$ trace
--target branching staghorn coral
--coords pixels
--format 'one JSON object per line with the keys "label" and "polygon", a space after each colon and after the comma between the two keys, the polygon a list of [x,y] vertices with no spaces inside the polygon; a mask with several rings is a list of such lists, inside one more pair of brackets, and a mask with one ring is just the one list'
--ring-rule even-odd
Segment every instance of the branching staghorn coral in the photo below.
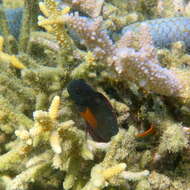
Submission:
{"label": "branching staghorn coral", "polygon": [[[143,35],[135,36],[132,32],[128,32],[124,34],[122,38],[117,42],[116,54],[113,58],[115,69],[125,77],[126,76],[131,80],[136,82],[139,86],[152,91],[156,92],[156,93],[168,96],[172,96],[188,98],[189,90],[188,84],[185,79],[174,71],[161,67],[159,61],[157,57],[156,49],[154,48],[151,36],[149,32],[149,27],[145,24],[141,24],[141,31],[143,31]],[[139,50],[136,51],[132,41],[136,39],[139,44]]]}
{"label": "branching staghorn coral", "polygon": [[[48,112],[38,111],[34,113],[35,122],[33,127],[29,130],[20,129],[15,132],[17,136],[20,140],[20,146],[16,149],[11,150],[7,153],[0,157],[1,161],[1,172],[9,170],[16,164],[20,163],[25,164],[28,169],[15,177],[8,185],[7,183],[7,188],[11,190],[16,189],[24,189],[28,188],[28,183],[35,179],[37,181],[38,176],[46,170],[49,170],[49,166],[53,160],[54,161],[53,165],[57,167],[57,163],[56,159],[52,159],[52,153],[55,152],[55,157],[56,155],[61,158],[61,154],[62,150],[60,142],[58,139],[60,138],[59,136],[70,128],[73,124],[73,122],[66,122],[61,124],[58,130],[56,126],[58,125],[56,119],[58,115],[59,103],[60,99],[57,95],[53,100]],[[50,143],[53,150],[49,151],[41,152],[43,148],[39,153],[38,157],[32,158],[26,162],[23,159],[26,154],[32,154],[33,151],[38,148],[40,144],[43,146]],[[68,152],[64,152],[65,156],[69,153],[72,149],[67,149],[68,142],[66,142],[65,147],[63,145],[63,150],[66,148]],[[71,135],[77,136],[77,132],[71,130],[66,136]],[[88,159],[88,154],[83,154],[87,157],[84,157]],[[76,138],[73,138],[73,142],[75,142]],[[75,143],[79,143],[82,141],[78,141]],[[67,170],[67,166],[65,166],[66,171]],[[67,157],[62,158],[67,159]],[[59,167],[64,167],[60,165]]]}
{"label": "branching staghorn coral", "polygon": [[[61,123],[57,122],[60,102],[60,97],[55,96],[48,111],[49,112],[39,111],[34,112],[34,124],[29,130],[23,129],[19,129],[15,131],[17,137],[20,144],[16,150],[12,149],[1,157],[0,171],[10,171],[15,164],[25,165],[26,170],[19,174],[6,185],[9,190],[23,189],[27,189],[29,184],[33,180],[37,180],[45,170],[51,170],[50,165],[61,170],[67,172],[63,183],[64,189],[70,189],[74,185],[76,180],[80,177],[81,169],[78,165],[82,163],[86,160],[92,160],[94,156],[88,147],[88,145],[84,137],[79,130],[73,127],[74,123],[73,121],[68,121]],[[123,146],[119,148],[125,149],[126,144],[119,145],[123,139],[124,132],[121,132],[115,139],[111,145],[110,143],[110,149],[105,157],[103,162],[94,167],[91,172],[91,180],[85,185],[83,189],[100,188],[107,186],[112,177],[116,177],[113,183],[120,185],[119,181],[117,182],[117,176],[121,173],[120,179],[138,180],[144,177],[148,176],[149,172],[145,171],[141,173],[136,173],[124,171],[126,167],[126,163],[115,164],[126,157],[120,153],[118,154],[117,146]],[[39,151],[38,156],[32,157],[28,160],[22,159],[27,155],[31,155],[37,148]],[[39,146],[45,147],[51,145],[45,152]],[[117,162],[112,156],[117,154]],[[126,143],[129,141],[126,137]],[[133,133],[130,129],[129,133]],[[74,151],[77,147],[78,151]],[[132,142],[135,139],[131,138]],[[130,152],[126,152],[126,154]]]}
{"label": "branching staghorn coral", "polygon": [[71,3],[72,7],[80,10],[84,12],[90,16],[91,17],[95,17],[99,16],[102,8],[102,6],[104,2],[104,0],[95,0],[97,1],[91,0],[66,0],[66,2]]}
{"label": "branching staghorn coral", "polygon": [[42,17],[38,17],[39,21],[38,23],[39,25],[44,27],[50,32],[52,32],[56,34],[57,41],[58,41],[62,48],[68,49],[72,48],[72,41],[71,39],[66,32],[66,31],[63,24],[53,24],[54,22],[52,24],[54,25],[52,26],[47,25],[49,21],[50,23],[54,20],[58,19],[57,18],[62,16],[68,13],[69,9],[69,7],[67,7],[63,10],[58,10],[56,2],[52,0],[48,0],[43,3],[42,1],[39,5],[41,10],[44,14],[44,15],[49,18],[46,19]]}
{"label": "branching staghorn coral", "polygon": [[156,14],[159,16],[166,17],[185,16],[189,16],[189,9],[190,3],[187,1],[182,0],[178,0],[170,1],[170,0],[166,2],[161,0],[159,0],[157,4],[156,10]]}
{"label": "branching staghorn coral", "polygon": [[[89,19],[84,17],[80,17],[78,13],[74,13],[76,14],[66,14],[57,16],[54,20],[50,18],[46,20],[40,18],[39,23],[39,25],[51,26],[52,24],[56,24],[61,25],[68,24],[69,26],[77,31],[84,41],[84,43],[89,47],[87,48],[94,49],[92,50],[97,53],[94,53],[99,56],[104,56],[109,54],[113,51],[113,47],[112,42],[104,31],[101,31],[100,27],[102,19],[99,17],[95,19],[95,21]],[[43,8],[40,9],[46,14]],[[46,5],[41,5],[41,7],[45,6]],[[87,34],[86,31],[90,31]],[[48,2],[47,0],[47,4],[48,6]]]}
{"label": "branching staghorn coral", "polygon": [[38,1],[34,0],[35,1],[31,1],[25,0],[24,3],[25,10],[24,8],[22,18],[22,24],[19,36],[19,51],[24,52],[26,52],[28,48],[28,43],[30,35],[30,32],[36,29],[37,29],[37,18],[36,14],[37,15],[39,11],[38,6]]}
{"label": "branching staghorn coral", "polygon": [[0,36],[0,58],[2,62],[8,62],[13,66],[18,69],[22,69],[27,68],[15,57],[17,56],[12,55],[14,56],[10,56],[10,55],[3,52],[3,50],[4,40],[2,36]]}
{"label": "branching staghorn coral", "polygon": [[[3,2],[4,6],[10,8],[17,8],[23,6],[23,4],[24,2],[19,0],[15,0],[13,3],[11,0],[7,0]],[[2,1],[1,2],[2,4]]]}
{"label": "branching staghorn coral", "polygon": [[[124,131],[120,131],[117,136],[114,137],[113,140],[110,145],[108,145],[107,149],[108,149],[103,161],[99,164],[94,167],[91,171],[91,178],[90,180],[83,189],[84,190],[96,189],[100,189],[107,186],[109,182],[110,183],[114,185],[125,184],[125,180],[132,181],[138,181],[142,179],[147,177],[149,175],[149,171],[145,170],[146,171],[138,172],[124,171],[126,167],[126,163],[120,163],[121,161],[126,160],[135,153],[131,153],[135,150],[131,147],[134,147],[134,132],[133,128],[129,129],[127,135]],[[104,151],[105,146],[100,145],[99,148],[103,149]],[[91,146],[96,146],[91,143]],[[127,150],[123,151],[121,151],[125,149]]]}
{"label": "branching staghorn coral", "polygon": [[[127,25],[138,21],[142,19],[140,15],[136,12],[132,11],[123,11],[117,7],[113,6],[112,4],[108,3],[105,2],[102,10],[102,14],[104,21],[104,26],[109,30],[117,31],[122,29],[123,27]],[[120,33],[115,33],[111,36],[115,39],[114,35],[118,36],[116,35]]]}
{"label": "branching staghorn coral", "polygon": [[[9,96],[10,100],[8,100],[14,104],[12,105],[20,105],[17,107],[18,111],[20,106],[20,110],[23,111],[27,110],[28,103],[30,102],[34,102],[35,97],[34,99],[35,94],[34,90],[30,88],[23,85],[23,81],[16,77],[14,73],[14,70],[15,68],[19,70],[25,69],[27,67],[14,55],[10,55],[2,51],[4,38],[3,40],[2,36],[0,39],[1,48],[0,52],[1,70],[2,72],[0,76],[1,84],[1,89],[0,87],[1,95],[7,96],[5,97],[8,98]],[[24,103],[19,103],[22,98],[23,102]],[[13,94],[16,95],[12,97]],[[6,87],[6,91],[4,90]]]}
{"label": "branching staghorn coral", "polygon": [[[77,31],[81,38],[85,40],[86,46],[92,50],[94,54],[99,56],[99,58],[106,59],[110,62],[114,62],[114,65],[117,71],[128,78],[147,90],[149,90],[163,95],[187,98],[189,97],[189,90],[187,81],[183,77],[183,73],[176,73],[160,66],[159,62],[157,58],[156,51],[153,45],[151,34],[149,31],[149,26],[143,23],[140,30],[143,31],[144,36],[138,35],[140,37],[132,37],[135,35],[130,33],[126,32],[116,44],[116,48],[115,46],[107,34],[103,31],[101,31],[100,22],[102,22],[98,18],[93,21],[88,18],[81,17],[77,14],[69,14],[57,17],[57,20],[51,22],[54,23],[63,23],[67,24],[72,28]],[[137,39],[137,43],[139,43],[139,52],[135,50],[131,43],[131,41],[136,38]],[[186,36],[181,40],[187,39]]]}
{"label": "branching staghorn coral", "polygon": [[36,45],[41,47],[44,48],[49,49],[53,51],[57,52],[61,49],[60,48],[53,35],[41,32],[33,32],[32,34],[31,32],[30,41],[30,46],[33,47]]}
{"label": "branching staghorn coral", "polygon": [[[116,13],[115,18],[104,17],[104,12],[99,13],[103,18],[100,25],[89,30],[88,25],[95,26],[94,19],[81,16],[85,11],[78,7],[70,7],[71,11],[76,9],[81,11],[79,15],[65,12],[61,15],[56,16],[56,11],[61,12],[61,6],[56,5],[55,14],[51,14],[43,18],[39,23],[44,21],[44,28],[52,27],[52,17],[63,19],[55,22],[61,35],[65,33],[67,38],[73,41],[73,36],[66,32],[73,27],[69,23],[72,19],[84,21],[86,31],[79,29],[79,41],[86,41],[86,47],[71,43],[69,49],[65,52],[55,31],[48,32],[32,30],[28,33],[29,39],[22,42],[27,43],[26,48],[15,40],[9,41],[10,47],[16,47],[16,49],[6,48],[6,44],[1,52],[3,56],[8,56],[8,60],[0,60],[1,81],[0,114],[0,188],[9,190],[50,189],[57,190],[66,189],[77,190],[86,189],[111,190],[115,189],[154,190],[158,189],[173,190],[180,189],[185,190],[189,189],[189,128],[190,124],[188,103],[182,105],[172,100],[170,92],[168,97],[154,94],[157,90],[156,85],[150,90],[151,94],[136,87],[133,82],[139,83],[140,79],[128,78],[127,68],[123,77],[106,63],[115,63],[111,66],[119,68],[120,62],[116,62],[115,58],[119,56],[119,61],[122,57],[118,55],[119,48],[129,49],[138,56],[142,54],[142,49],[147,51],[146,60],[152,55],[158,70],[167,75],[168,71],[173,76],[175,82],[179,81],[183,86],[179,91],[180,96],[187,92],[182,90],[186,85],[186,79],[183,72],[189,70],[189,57],[183,42],[178,42],[171,44],[172,48],[158,50],[158,56],[151,40],[149,31],[140,38],[138,32],[134,32],[132,43],[128,38],[123,41],[113,42],[106,31],[102,36],[100,32],[116,19],[121,20]],[[96,89],[104,94],[117,112],[119,127],[124,127],[108,144],[103,144],[92,141],[88,135],[78,128],[84,128],[85,124],[77,113],[75,107],[68,97],[66,89],[67,82],[74,78],[83,78]],[[147,137],[137,138],[137,134],[145,130],[154,125],[156,133]],[[24,68],[16,68],[10,61],[10,56],[14,56],[18,61],[23,64]],[[146,6],[145,10],[157,3],[151,0],[145,1],[141,0],[140,5]],[[111,1],[103,4],[103,9],[112,2],[119,8],[124,1]],[[135,8],[128,7],[127,11],[133,9],[138,16],[146,11]],[[136,19],[148,19],[152,8],[148,14]],[[128,0],[126,6],[138,2]],[[97,39],[91,40],[89,36],[99,37],[99,43]],[[173,86],[169,84],[169,89],[178,86],[178,82]],[[139,43],[138,39],[142,39],[144,35],[148,37]],[[46,11],[50,9],[45,2],[41,3],[46,6]],[[110,45],[111,48],[103,52],[104,48]],[[151,55],[147,49],[153,47]],[[141,44],[148,41],[146,48]],[[111,36],[113,27],[109,27]],[[139,73],[144,76],[144,69]],[[136,66],[135,61],[130,62]],[[97,31],[96,35],[90,34]],[[47,108],[51,101],[51,107]],[[54,4],[54,0],[49,2]],[[152,119],[148,116],[152,114]],[[27,5],[25,8],[30,9]]]}

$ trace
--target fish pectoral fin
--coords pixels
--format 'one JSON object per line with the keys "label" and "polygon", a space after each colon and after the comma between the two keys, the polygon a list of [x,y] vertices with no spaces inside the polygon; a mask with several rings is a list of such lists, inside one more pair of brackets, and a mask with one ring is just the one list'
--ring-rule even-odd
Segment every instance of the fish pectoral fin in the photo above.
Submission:
{"label": "fish pectoral fin", "polygon": [[90,108],[87,107],[83,112],[80,112],[81,116],[83,117],[90,127],[95,128],[97,127],[97,121],[94,114],[91,112]]}

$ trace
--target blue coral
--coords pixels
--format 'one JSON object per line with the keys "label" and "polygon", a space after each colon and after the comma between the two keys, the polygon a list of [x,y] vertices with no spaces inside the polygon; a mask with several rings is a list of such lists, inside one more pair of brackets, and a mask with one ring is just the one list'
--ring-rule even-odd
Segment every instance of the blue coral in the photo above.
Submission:
{"label": "blue coral", "polygon": [[153,41],[155,46],[160,48],[169,47],[171,43],[178,41],[184,41],[184,44],[185,42],[187,48],[190,48],[190,18],[186,17],[176,17],[172,18],[163,18],[151,20],[149,20],[142,22],[129,25],[124,28],[123,27],[122,33],[124,33],[128,31],[139,31],[140,27],[138,27],[142,24],[147,24],[149,27],[150,32],[152,36]]}
{"label": "blue coral", "polygon": [[[187,48],[190,48],[190,18],[186,17],[176,17],[172,18],[163,18],[151,20],[149,20],[142,22],[135,23],[127,26],[123,28],[122,33],[124,33],[128,31],[138,31],[139,29],[140,24],[147,24],[150,28],[151,35],[155,46],[160,48],[169,47],[171,43],[178,41],[184,41],[186,45]],[[18,38],[22,19],[23,8],[17,8],[15,9],[7,9],[5,13],[8,21],[10,31],[12,35],[16,38]]]}

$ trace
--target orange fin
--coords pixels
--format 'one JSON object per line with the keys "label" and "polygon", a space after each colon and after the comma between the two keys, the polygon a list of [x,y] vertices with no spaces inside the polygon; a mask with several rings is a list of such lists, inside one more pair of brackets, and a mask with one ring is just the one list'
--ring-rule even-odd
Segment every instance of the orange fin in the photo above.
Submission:
{"label": "orange fin", "polygon": [[148,134],[152,134],[155,133],[155,129],[154,126],[151,126],[149,129],[142,133],[137,134],[137,137],[144,137],[150,135]]}
{"label": "orange fin", "polygon": [[89,108],[85,108],[87,109],[83,112],[80,112],[81,115],[85,120],[91,127],[96,128],[97,126],[97,121],[94,115]]}

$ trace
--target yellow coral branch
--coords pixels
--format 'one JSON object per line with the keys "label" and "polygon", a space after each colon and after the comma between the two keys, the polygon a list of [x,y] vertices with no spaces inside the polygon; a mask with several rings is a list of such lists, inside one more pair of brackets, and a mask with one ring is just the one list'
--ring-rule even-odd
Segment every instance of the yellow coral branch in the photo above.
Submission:
{"label": "yellow coral branch", "polygon": [[68,129],[74,125],[75,124],[73,120],[69,120],[64,122],[63,122],[59,128],[58,127],[58,131],[61,135],[61,133],[65,133],[63,132]]}
{"label": "yellow coral branch", "polygon": [[105,179],[108,179],[119,174],[125,170],[126,168],[126,164],[125,163],[121,163],[117,165],[107,169],[104,171],[103,170],[103,175]]}
{"label": "yellow coral branch", "polygon": [[86,62],[90,64],[93,64],[95,61],[95,57],[91,51],[88,51],[85,57],[84,57]]}
{"label": "yellow coral branch", "polygon": [[4,38],[1,36],[0,37],[0,51],[3,51]]}
{"label": "yellow coral branch", "polygon": [[1,35],[0,38],[0,58],[1,60],[6,62],[10,62],[12,65],[13,66],[18,69],[23,69],[27,67],[15,57],[17,56],[6,54],[8,53],[4,53],[3,50],[4,39]]}
{"label": "yellow coral branch", "polygon": [[44,20],[48,20],[44,18],[46,17],[40,16],[38,16],[38,25],[44,28],[49,32],[53,32],[53,27],[49,25],[43,24]]}
{"label": "yellow coral branch", "polygon": [[44,3],[47,9],[49,9],[50,14],[58,14],[57,7],[57,3],[53,0],[45,0]]}
{"label": "yellow coral branch", "polygon": [[62,152],[61,145],[61,140],[59,135],[57,131],[56,131],[52,132],[52,133],[50,137],[50,144],[52,148],[55,153],[60,154]]}
{"label": "yellow coral branch", "polygon": [[55,96],[53,99],[49,109],[49,113],[48,111],[50,119],[55,120],[56,120],[57,116],[58,118],[58,114],[60,103],[60,97],[59,96]]}
{"label": "yellow coral branch", "polygon": [[0,53],[0,59],[3,61],[12,63],[11,64],[11,65],[18,69],[23,69],[27,67],[15,57],[17,56],[12,55],[14,56],[11,56],[11,55],[1,52]]}
{"label": "yellow coral branch", "polygon": [[39,2],[39,7],[40,9],[46,17],[49,17],[50,15],[49,11],[46,6],[43,2]]}
{"label": "yellow coral branch", "polygon": [[64,15],[70,12],[70,7],[66,7],[62,10],[61,11],[61,15]]}
{"label": "yellow coral branch", "polygon": [[64,20],[62,16],[66,14],[70,11],[70,7],[66,7],[62,10],[57,9],[57,3],[51,0],[45,0],[43,4],[42,1],[39,5],[42,12],[47,18],[40,16],[38,18],[38,25],[43,27],[49,32],[50,32],[54,33],[56,37],[58,42],[63,49],[70,50],[73,44],[72,40],[71,40],[63,26],[64,22]]}
{"label": "yellow coral branch", "polygon": [[18,69],[22,69],[26,68],[25,64],[24,66],[23,63],[19,61],[16,57],[17,56],[10,56],[10,61],[12,65],[13,66]]}
{"label": "yellow coral branch", "polygon": [[38,20],[39,18],[38,25],[44,27],[45,25],[60,24],[64,24],[63,18],[60,16],[59,18],[59,16],[51,18],[45,19],[46,18],[42,19],[44,17],[40,16],[39,15]]}

